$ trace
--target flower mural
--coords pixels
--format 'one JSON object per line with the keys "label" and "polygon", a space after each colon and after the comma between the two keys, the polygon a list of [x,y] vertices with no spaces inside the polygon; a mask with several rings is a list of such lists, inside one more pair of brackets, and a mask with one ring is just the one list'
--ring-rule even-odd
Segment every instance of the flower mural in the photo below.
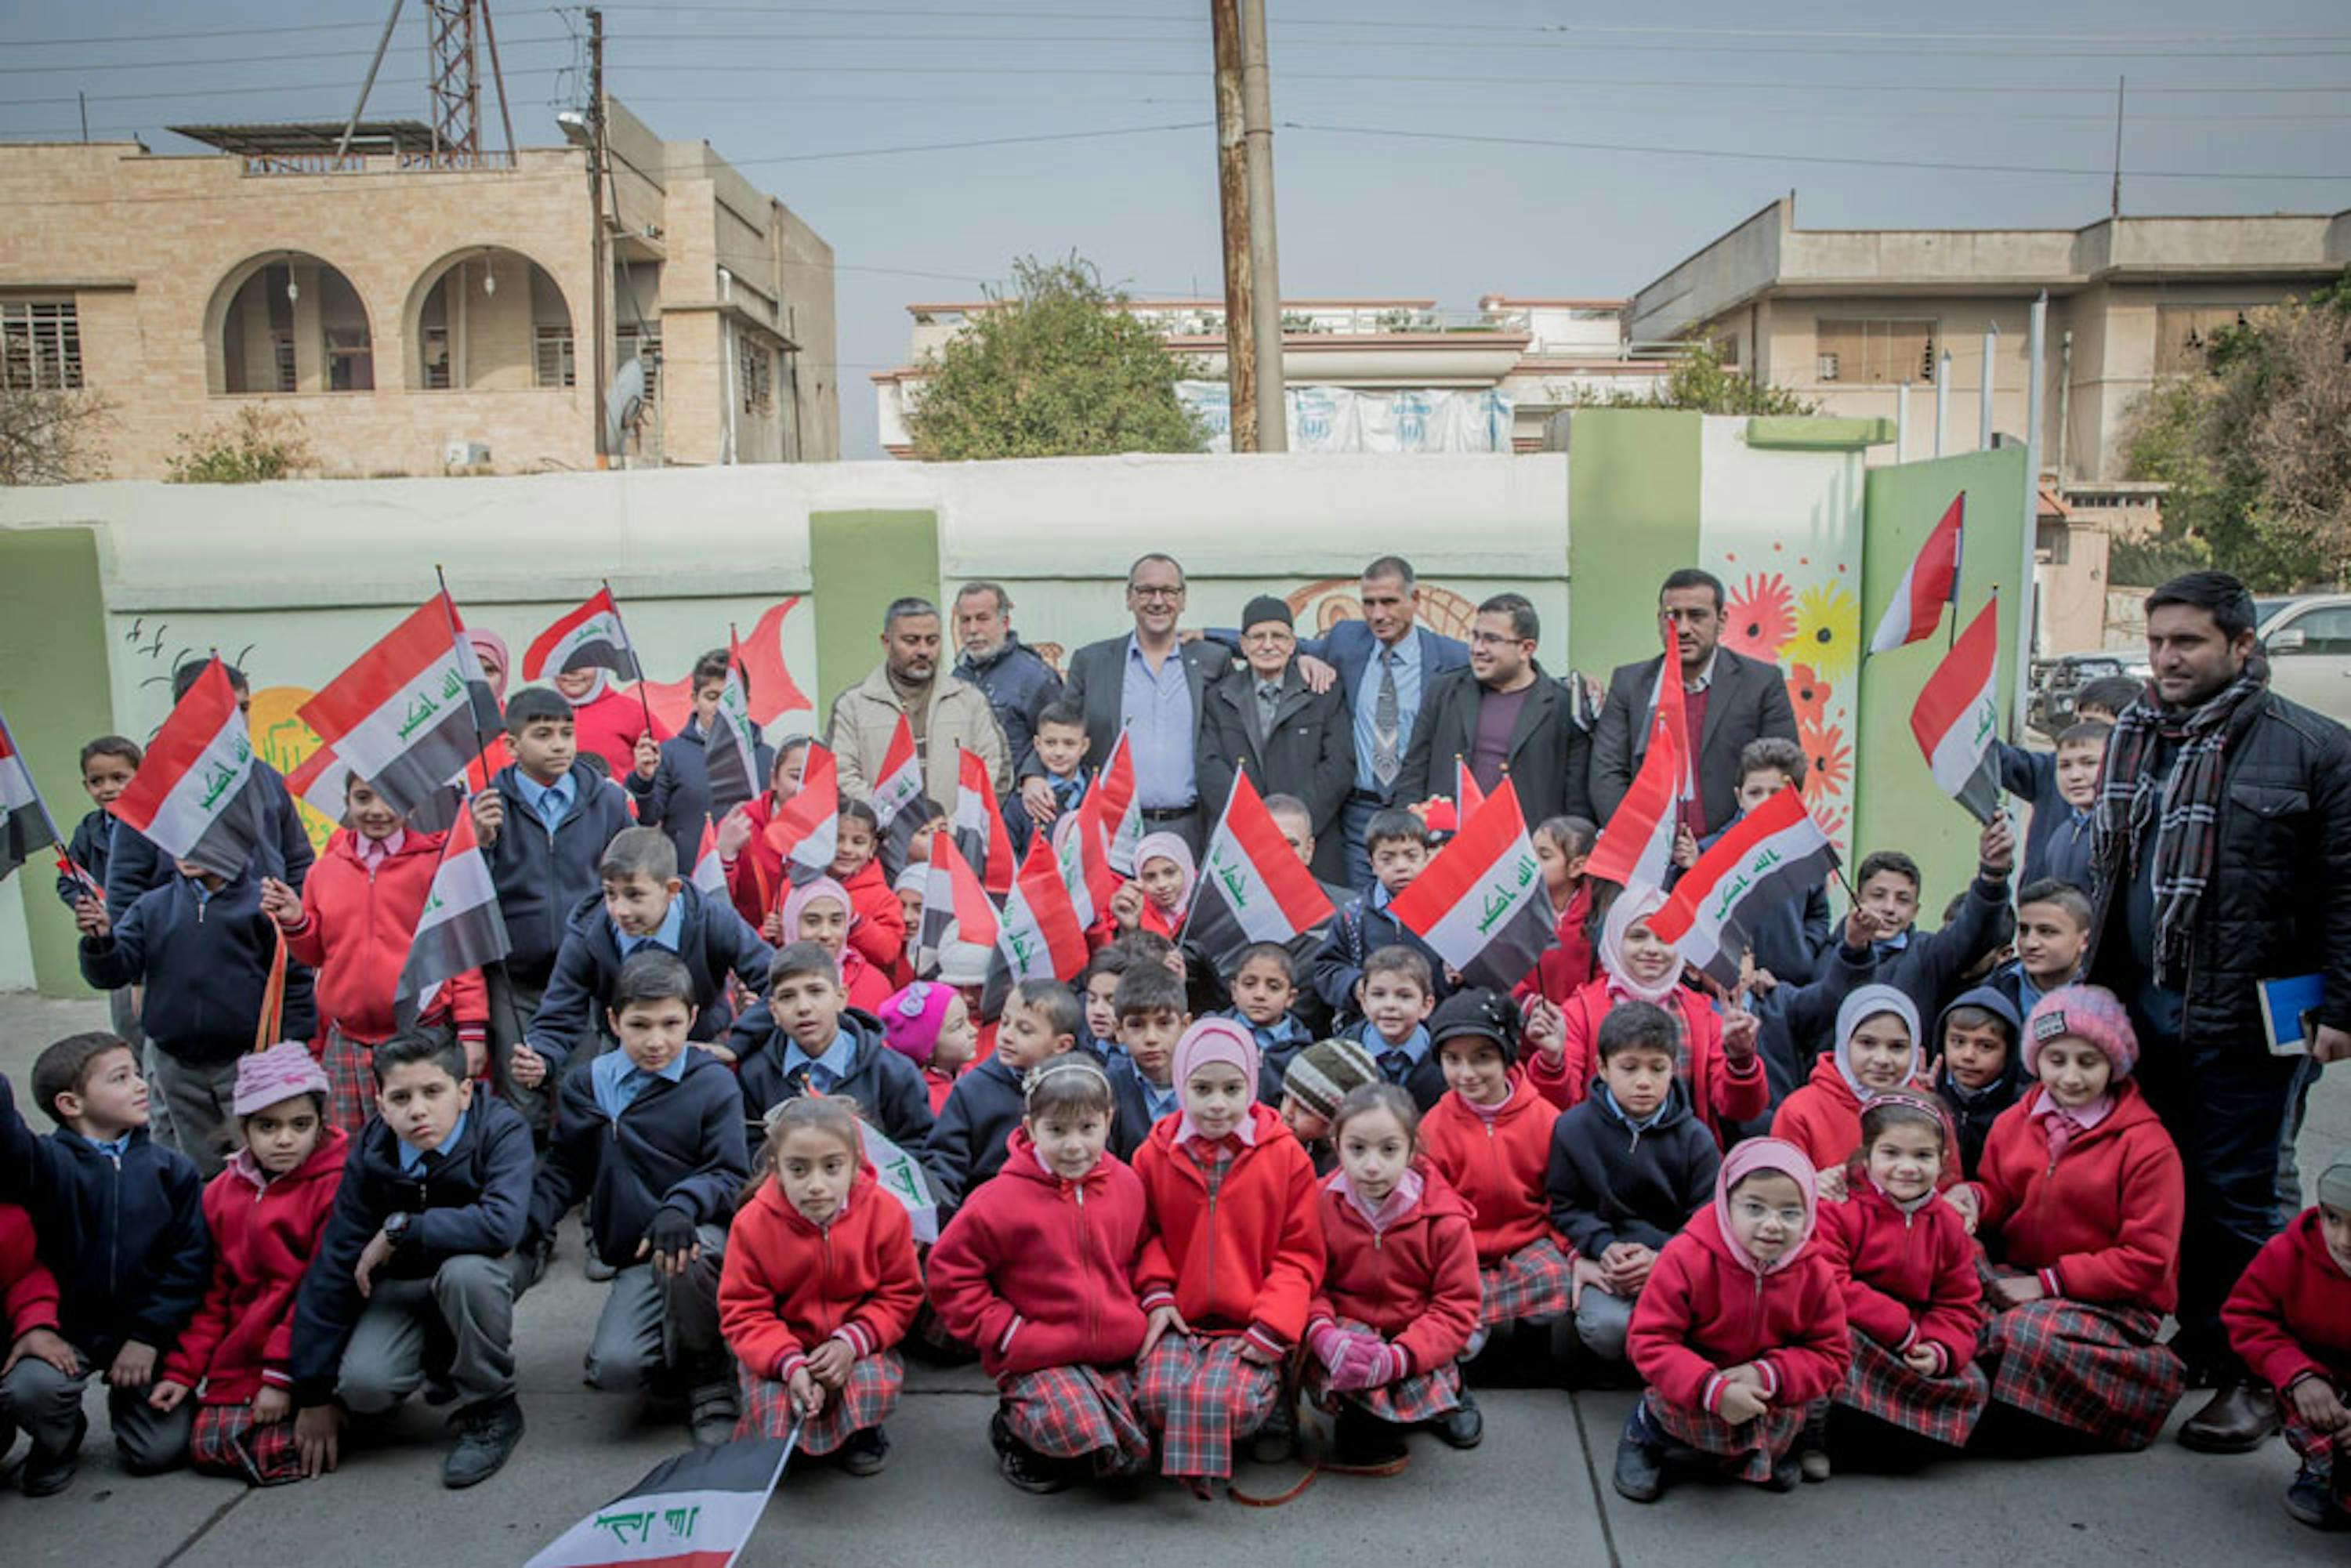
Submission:
{"label": "flower mural", "polygon": [[1800,720],[1798,740],[1806,758],[1806,775],[1801,791],[1808,808],[1817,810],[1844,799],[1851,784],[1854,753],[1842,727],[1823,722]]}
{"label": "flower mural", "polygon": [[1802,661],[1822,675],[1840,677],[1854,671],[1857,658],[1860,621],[1858,601],[1848,588],[1834,582],[1823,582],[1804,589],[1799,598],[1792,631],[1777,651],[1781,661],[1791,663]]}
{"label": "flower mural", "polygon": [[1786,687],[1794,715],[1800,725],[1809,723],[1817,725],[1825,721],[1834,689],[1831,683],[1820,678],[1810,665],[1800,664],[1792,667],[1786,679]]}
{"label": "flower mural", "polygon": [[1727,605],[1721,643],[1741,655],[1771,661],[1795,631],[1794,595],[1782,575],[1776,573],[1750,573],[1733,592]]}

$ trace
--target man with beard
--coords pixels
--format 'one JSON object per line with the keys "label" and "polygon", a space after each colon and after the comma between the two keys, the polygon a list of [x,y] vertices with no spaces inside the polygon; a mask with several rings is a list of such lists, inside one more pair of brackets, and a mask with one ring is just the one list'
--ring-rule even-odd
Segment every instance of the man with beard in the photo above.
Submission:
{"label": "man with beard", "polygon": [[1001,793],[1009,773],[1005,740],[985,692],[939,669],[943,622],[937,606],[925,599],[908,597],[894,601],[886,610],[881,637],[885,659],[859,684],[841,692],[833,704],[826,743],[834,755],[841,794],[862,801],[869,798],[881,772],[899,717],[907,719],[923,768],[925,792],[934,801],[953,802],[958,785],[958,747],[971,750],[987,765],[992,789]]}

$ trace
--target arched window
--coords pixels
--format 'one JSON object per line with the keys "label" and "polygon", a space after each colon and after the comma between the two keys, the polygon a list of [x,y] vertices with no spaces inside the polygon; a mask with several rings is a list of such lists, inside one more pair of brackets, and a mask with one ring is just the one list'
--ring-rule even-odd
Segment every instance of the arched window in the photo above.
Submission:
{"label": "arched window", "polygon": [[415,316],[415,385],[424,390],[565,388],[577,384],[572,317],[560,289],[544,269],[519,252],[486,246],[457,254],[427,277]]}
{"label": "arched window", "polygon": [[287,251],[253,258],[225,277],[217,290],[207,338],[211,390],[229,394],[364,392],[374,388],[371,329],[367,308],[346,276],[314,255]]}

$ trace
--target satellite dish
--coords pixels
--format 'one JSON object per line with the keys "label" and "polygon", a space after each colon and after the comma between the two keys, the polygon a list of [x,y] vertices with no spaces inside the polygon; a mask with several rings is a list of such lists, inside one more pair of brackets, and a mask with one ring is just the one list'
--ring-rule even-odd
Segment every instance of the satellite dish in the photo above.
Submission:
{"label": "satellite dish", "polygon": [[645,389],[645,371],[641,360],[633,357],[620,368],[607,390],[604,404],[607,452],[617,454],[622,449],[627,433],[639,417],[643,408]]}

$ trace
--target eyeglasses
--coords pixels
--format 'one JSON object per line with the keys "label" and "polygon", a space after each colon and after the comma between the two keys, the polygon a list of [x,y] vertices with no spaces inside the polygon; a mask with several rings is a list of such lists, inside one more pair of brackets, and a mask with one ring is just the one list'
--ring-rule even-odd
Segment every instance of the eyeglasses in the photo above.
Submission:
{"label": "eyeglasses", "polygon": [[1149,586],[1130,584],[1128,591],[1131,596],[1140,601],[1172,601],[1184,599],[1186,592],[1185,586]]}

